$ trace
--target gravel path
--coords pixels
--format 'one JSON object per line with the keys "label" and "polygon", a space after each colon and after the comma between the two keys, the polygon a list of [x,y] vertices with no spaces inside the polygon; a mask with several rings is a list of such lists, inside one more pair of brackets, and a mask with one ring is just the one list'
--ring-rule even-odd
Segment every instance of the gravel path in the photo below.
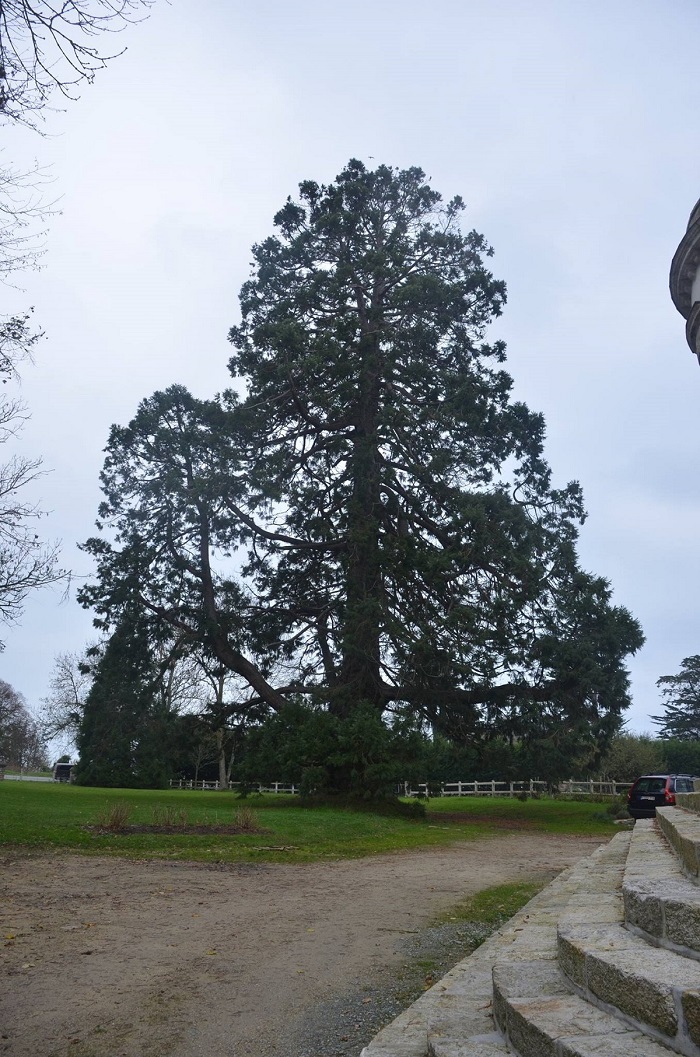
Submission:
{"label": "gravel path", "polygon": [[478,889],[507,882],[548,879],[599,845],[599,839],[529,834],[506,834],[447,847],[340,862],[293,865],[208,865],[53,855],[25,856],[6,852],[0,859],[2,914],[0,921],[0,1053],[20,1057],[342,1057],[355,1057],[366,1042],[438,975],[460,959],[475,939],[463,924],[434,926],[435,916]]}

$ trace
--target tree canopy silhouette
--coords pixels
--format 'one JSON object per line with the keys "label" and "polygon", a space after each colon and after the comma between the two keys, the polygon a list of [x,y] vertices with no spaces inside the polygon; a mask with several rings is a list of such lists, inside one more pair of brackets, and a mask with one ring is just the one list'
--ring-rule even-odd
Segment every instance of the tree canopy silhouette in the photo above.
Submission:
{"label": "tree canopy silhouette", "polygon": [[682,660],[679,673],[660,677],[657,681],[664,703],[664,714],[651,717],[655,724],[660,727],[659,734],[661,738],[676,738],[682,740],[700,740],[700,655],[693,655]]}
{"label": "tree canopy silhouette", "polygon": [[359,707],[380,716],[411,714],[453,737],[515,736],[604,738],[616,730],[629,700],[624,658],[643,642],[639,626],[625,609],[612,604],[609,584],[579,568],[575,540],[585,512],[577,483],[555,489],[543,455],[544,421],[512,397],[503,344],[486,342],[486,327],[502,310],[506,290],[485,265],[491,251],[481,234],[459,227],[464,205],[458,197],[445,204],[416,167],[404,171],[352,161],[328,187],[306,181],[275,217],[277,233],[253,248],[254,270],[241,292],[241,322],[231,330],[231,371],[241,388],[202,402],[177,385],[144,401],[128,427],[112,427],[102,479],[105,497],[99,517],[107,532],[85,545],[97,560],[98,580],[81,595],[106,621],[115,620],[125,576],[138,565],[142,605],[165,624],[210,652],[249,687],[249,701],[279,711],[294,700],[347,720]]}

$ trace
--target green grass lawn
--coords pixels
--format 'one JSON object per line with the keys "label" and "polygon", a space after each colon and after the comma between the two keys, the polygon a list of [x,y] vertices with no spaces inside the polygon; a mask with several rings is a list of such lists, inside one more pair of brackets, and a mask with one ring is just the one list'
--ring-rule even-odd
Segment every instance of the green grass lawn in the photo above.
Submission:
{"label": "green grass lawn", "polygon": [[[521,801],[485,798],[440,798],[429,801],[427,820],[417,821],[329,807],[303,808],[296,797],[281,795],[253,795],[243,802],[232,793],[180,791],[94,789],[63,784],[4,782],[0,782],[0,843],[30,848],[50,847],[89,854],[119,855],[134,858],[166,858],[207,861],[307,861],[349,858],[478,838],[511,830],[596,835],[608,839],[616,829],[599,804],[550,800]],[[230,823],[243,804],[254,811],[266,833],[237,835],[203,834],[98,834],[84,827],[95,823],[99,814],[117,802],[127,802],[131,809],[130,823],[150,824],[154,808],[170,807],[185,811],[190,822]]]}
{"label": "green grass lawn", "polygon": [[465,921],[474,924],[482,925],[494,930],[506,922],[543,888],[543,882],[517,882],[483,889],[447,910],[438,920],[449,922]]}
{"label": "green grass lawn", "polygon": [[490,828],[527,829],[564,834],[594,834],[611,831],[614,827],[610,817],[606,817],[606,803],[568,800],[564,798],[546,797],[521,801],[516,798],[464,797],[444,797],[432,799],[427,803],[432,822],[438,822],[444,818],[462,822],[471,821]]}

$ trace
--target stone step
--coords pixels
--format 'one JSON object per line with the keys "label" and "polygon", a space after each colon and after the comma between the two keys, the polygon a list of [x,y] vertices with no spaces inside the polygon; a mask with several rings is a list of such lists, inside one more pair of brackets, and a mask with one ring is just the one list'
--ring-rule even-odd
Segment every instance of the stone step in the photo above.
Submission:
{"label": "stone step", "polygon": [[[362,1052],[361,1057],[450,1057],[499,1057],[513,1053],[495,1027],[493,1016],[492,966],[503,954],[522,950],[522,934],[528,932],[531,958],[544,948],[550,960],[556,956],[556,923],[563,908],[580,893],[582,881],[590,875],[589,859],[585,859],[563,872],[472,954],[464,959],[412,1005],[378,1033]],[[629,840],[629,833],[617,836]],[[616,847],[615,856],[623,854]]]}
{"label": "stone step", "polygon": [[556,911],[556,925],[550,928],[547,943],[542,942],[543,936],[533,945],[530,929],[523,929],[507,955],[494,962],[493,973],[494,1014],[497,1026],[519,1057],[668,1057],[668,1048],[610,1010],[603,1010],[590,1003],[585,996],[574,992],[571,984],[558,965],[558,927],[561,922],[571,928],[620,928],[623,910],[621,887],[631,836],[630,832],[619,835],[608,845],[577,865],[574,875],[576,890]]}
{"label": "stone step", "polygon": [[[668,1057],[668,1049],[608,1013],[598,1010],[573,993],[557,966],[557,923],[564,914],[572,921],[620,922],[622,906],[619,890],[631,834],[625,832],[557,879],[492,938],[415,1005],[424,1005],[428,1057],[499,1057],[506,1054],[535,1057]],[[407,1047],[396,1032],[403,1026],[395,1021],[363,1053],[363,1057],[415,1057],[421,1050]],[[614,895],[614,905],[606,897]]]}
{"label": "stone step", "polygon": [[[546,970],[554,970],[562,993],[567,994],[563,977],[556,971],[556,924],[568,907],[588,903],[589,913],[595,913],[595,905],[605,884],[620,882],[631,834],[619,833],[612,842],[600,848],[550,885],[498,934],[489,953],[492,968],[490,993],[482,981],[480,987],[481,999],[489,997],[494,1005],[484,1006],[488,1018],[482,1017],[481,1024],[461,1022],[456,1016],[445,1016],[445,998],[438,1014],[434,1012],[428,1022],[428,1051],[431,1057],[475,1057],[485,1045],[496,1046],[492,1033],[490,1041],[484,1029],[488,1026],[493,1034],[495,1025],[516,1053],[520,1053],[520,1043],[528,1035],[524,1025],[517,1033],[518,1043],[509,1034],[510,1023],[505,997],[495,986],[496,979],[531,980],[534,968],[541,968],[538,980]],[[468,978],[461,998],[453,992],[455,1007],[466,1011],[464,998],[473,984]],[[538,1037],[530,1054],[538,1054],[541,1041]],[[576,997],[583,1013],[586,1004]],[[499,1052],[511,1052],[507,1048]],[[616,921],[620,916],[619,906]]]}
{"label": "stone step", "polygon": [[[687,877],[696,883],[700,883],[700,816],[694,811],[685,810],[681,807],[669,807],[667,808],[657,808],[656,819],[659,828],[679,859],[682,868]],[[686,794],[690,796],[695,794]]]}
{"label": "stone step", "polygon": [[470,956],[464,959],[398,1017],[380,1031],[362,1052],[361,1057],[425,1057],[429,1052],[434,1055],[435,1049],[429,1050],[429,1034],[433,1035],[439,1052],[445,1046],[448,1053],[455,1038],[465,1040],[471,1037],[480,1038],[479,1049],[474,1050],[473,1057],[501,1057],[513,1054],[502,1038],[496,1034],[492,1014],[492,990],[491,971],[494,943],[498,943],[499,933],[495,933]]}
{"label": "stone step", "polygon": [[700,887],[687,878],[679,862],[653,819],[638,820],[634,828],[623,881],[624,918],[629,929],[649,942],[700,961]]}
{"label": "stone step", "polygon": [[671,1048],[690,1057],[700,1057],[700,965],[673,952],[653,947],[620,925],[564,925],[558,931],[559,965],[577,994],[603,1010],[615,1013],[625,1022]]}
{"label": "stone step", "polygon": [[692,793],[676,793],[676,802],[678,806],[700,814],[700,780],[695,779],[696,792]]}
{"label": "stone step", "polygon": [[[677,1035],[687,1028],[685,1013],[676,1018],[676,1032],[673,1037],[652,1026],[645,1031],[631,1017],[569,979],[561,970],[556,959],[570,936],[579,941],[578,929],[589,940],[596,930],[614,930],[653,954],[681,960],[676,956],[649,946],[623,929],[622,880],[632,833],[619,833],[611,842],[557,878],[509,922],[380,1033],[363,1051],[361,1057],[588,1057],[668,1057],[670,1047],[679,1049]],[[686,1048],[679,1051],[696,1057],[697,1050]]]}
{"label": "stone step", "polygon": [[611,1014],[600,1010],[572,992],[555,962],[550,960],[496,965],[493,971],[495,1018],[504,1035],[520,1057],[669,1057],[669,1050]]}

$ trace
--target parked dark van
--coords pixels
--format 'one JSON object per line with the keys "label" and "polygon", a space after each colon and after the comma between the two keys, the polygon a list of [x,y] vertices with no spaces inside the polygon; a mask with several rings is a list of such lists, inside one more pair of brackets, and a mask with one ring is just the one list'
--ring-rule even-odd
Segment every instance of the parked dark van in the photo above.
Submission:
{"label": "parked dark van", "polygon": [[676,793],[694,792],[694,776],[688,775],[672,774],[670,775],[644,775],[637,779],[628,792],[628,812],[634,818],[655,817],[656,807],[676,806]]}
{"label": "parked dark van", "polygon": [[54,781],[63,782],[72,782],[74,765],[67,763],[58,763],[54,766],[53,773],[53,777]]}

